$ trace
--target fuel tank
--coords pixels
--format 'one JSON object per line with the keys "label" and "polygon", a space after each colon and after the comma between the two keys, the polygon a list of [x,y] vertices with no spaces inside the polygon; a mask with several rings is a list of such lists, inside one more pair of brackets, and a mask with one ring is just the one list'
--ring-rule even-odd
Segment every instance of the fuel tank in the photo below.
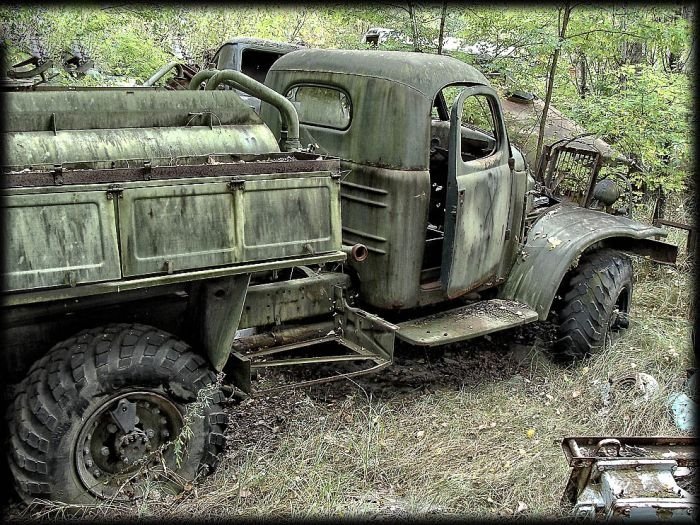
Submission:
{"label": "fuel tank", "polygon": [[248,105],[234,91],[192,91],[112,90],[97,89],[93,90],[60,90],[5,93],[6,116],[4,124],[5,168],[14,171],[30,168],[51,168],[55,166],[105,168],[147,160],[154,166],[170,164],[177,157],[212,154],[253,154],[279,152],[279,147],[273,134]]}

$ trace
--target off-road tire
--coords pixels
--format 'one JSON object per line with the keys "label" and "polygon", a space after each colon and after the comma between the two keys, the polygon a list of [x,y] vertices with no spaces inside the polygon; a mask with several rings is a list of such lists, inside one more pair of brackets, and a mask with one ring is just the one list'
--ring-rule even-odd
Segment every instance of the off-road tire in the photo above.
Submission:
{"label": "off-road tire", "polygon": [[[208,402],[200,403],[202,417],[194,417],[189,427],[193,433],[187,442],[187,452],[173,471],[185,480],[191,480],[201,473],[214,469],[225,443],[223,432],[227,418],[219,405],[224,398],[215,384],[216,378],[204,358],[194,353],[186,343],[172,335],[152,327],[139,324],[114,324],[84,331],[56,345],[32,366],[27,376],[20,384],[15,397],[8,410],[8,460],[18,494],[27,502],[39,498],[71,503],[94,503],[105,496],[86,489],[85,475],[79,473],[78,462],[84,467],[87,460],[78,456],[77,444],[91,418],[110,417],[106,410],[115,405],[115,398],[129,399],[141,392],[177,409],[181,416],[185,414],[187,405],[197,400],[197,392],[208,392]],[[176,437],[162,431],[164,443]],[[87,428],[89,443],[93,441],[92,428]],[[170,424],[169,418],[160,417],[159,422]],[[163,415],[158,409],[149,408],[154,414]]]}
{"label": "off-road tire", "polygon": [[604,347],[607,336],[615,336],[626,324],[625,320],[631,304],[633,281],[633,269],[631,259],[618,251],[603,249],[582,256],[577,267],[570,271],[560,289],[561,299],[558,312],[558,337],[553,348],[554,358],[561,362],[574,362],[592,354]]}

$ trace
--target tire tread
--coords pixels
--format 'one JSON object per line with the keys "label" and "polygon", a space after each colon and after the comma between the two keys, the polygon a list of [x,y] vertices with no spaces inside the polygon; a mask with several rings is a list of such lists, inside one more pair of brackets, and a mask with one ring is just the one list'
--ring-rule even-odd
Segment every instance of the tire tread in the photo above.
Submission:
{"label": "tire tread", "polygon": [[[51,498],[54,470],[66,467],[59,462],[53,449],[71,424],[70,419],[81,413],[94,397],[134,383],[140,386],[165,386],[174,382],[180,385],[177,389],[179,395],[187,394],[188,398],[180,400],[185,403],[195,400],[197,390],[215,383],[216,377],[209,367],[205,359],[193,352],[189,345],[170,334],[146,325],[118,323],[82,331],[55,346],[44,356],[33,364],[28,374],[20,384],[7,412],[6,417],[9,429],[8,442],[8,462],[19,494],[26,502],[37,496]],[[209,432],[201,458],[199,470],[213,470],[225,445],[224,430],[227,419],[217,403],[224,397],[220,394],[207,409],[207,423]]]}
{"label": "tire tread", "polygon": [[557,360],[569,362],[583,358],[593,353],[604,345],[609,318],[621,289],[627,285],[631,298],[632,284],[632,264],[629,257],[617,251],[609,249],[602,249],[583,256],[576,267],[562,285],[560,292],[562,299],[558,317],[559,324],[558,337],[553,349]]}

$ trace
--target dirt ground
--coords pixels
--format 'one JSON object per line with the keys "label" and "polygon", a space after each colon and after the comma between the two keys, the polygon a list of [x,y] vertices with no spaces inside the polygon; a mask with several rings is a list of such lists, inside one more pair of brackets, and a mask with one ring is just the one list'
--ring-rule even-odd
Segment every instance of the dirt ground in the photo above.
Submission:
{"label": "dirt ground", "polygon": [[[263,396],[249,398],[241,402],[233,401],[229,404],[230,416],[227,437],[229,451],[237,451],[249,444],[255,444],[259,450],[271,451],[308,398],[331,409],[342,400],[360,390],[378,401],[406,400],[442,389],[457,390],[497,381],[505,381],[523,376],[529,368],[528,355],[535,345],[541,350],[549,347],[554,340],[556,327],[549,322],[538,322],[465,342],[429,349],[408,346],[397,341],[393,364],[388,368],[375,373],[302,388],[297,388]],[[312,371],[308,367],[281,372],[278,368],[263,372],[253,387],[266,388],[358,370],[350,364],[317,367]]]}

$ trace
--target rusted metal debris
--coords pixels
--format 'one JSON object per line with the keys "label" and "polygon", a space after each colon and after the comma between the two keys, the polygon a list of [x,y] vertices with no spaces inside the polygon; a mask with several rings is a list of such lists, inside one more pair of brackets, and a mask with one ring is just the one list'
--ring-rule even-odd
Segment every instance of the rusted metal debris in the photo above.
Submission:
{"label": "rusted metal debris", "polygon": [[538,168],[537,173],[548,190],[559,194],[568,200],[573,201],[584,207],[590,207],[599,172],[602,166],[603,157],[599,152],[570,146],[565,143],[555,143],[551,145],[545,145]]}
{"label": "rusted metal debris", "polygon": [[568,437],[563,439],[562,448],[572,471],[562,499],[563,503],[572,504],[574,517],[602,520],[626,518],[636,520],[670,520],[674,522],[697,522],[697,504],[695,490],[695,475],[697,467],[696,441],[694,437],[658,437]]}
{"label": "rusted metal debris", "polygon": [[651,221],[654,226],[664,226],[683,230],[687,232],[687,241],[686,246],[687,254],[692,257],[695,254],[697,242],[698,231],[696,226],[691,224],[668,220],[664,218],[665,204],[666,197],[662,192],[655,201]]}
{"label": "rusted metal debris", "polygon": [[334,161],[323,159],[315,155],[301,152],[275,153],[256,156],[243,154],[199,155],[178,158],[176,165],[154,165],[150,162],[144,162],[142,166],[130,167],[119,165],[109,168],[93,168],[77,169],[69,164],[65,165],[57,165],[52,168],[46,167],[27,168],[19,171],[6,171],[7,167],[0,167],[3,174],[0,184],[1,188],[48,186],[59,186],[73,184],[91,184],[113,182],[147,181],[153,179],[164,180],[188,178],[264,174],[274,169],[276,173],[296,173],[304,170],[333,171],[335,167]]}

